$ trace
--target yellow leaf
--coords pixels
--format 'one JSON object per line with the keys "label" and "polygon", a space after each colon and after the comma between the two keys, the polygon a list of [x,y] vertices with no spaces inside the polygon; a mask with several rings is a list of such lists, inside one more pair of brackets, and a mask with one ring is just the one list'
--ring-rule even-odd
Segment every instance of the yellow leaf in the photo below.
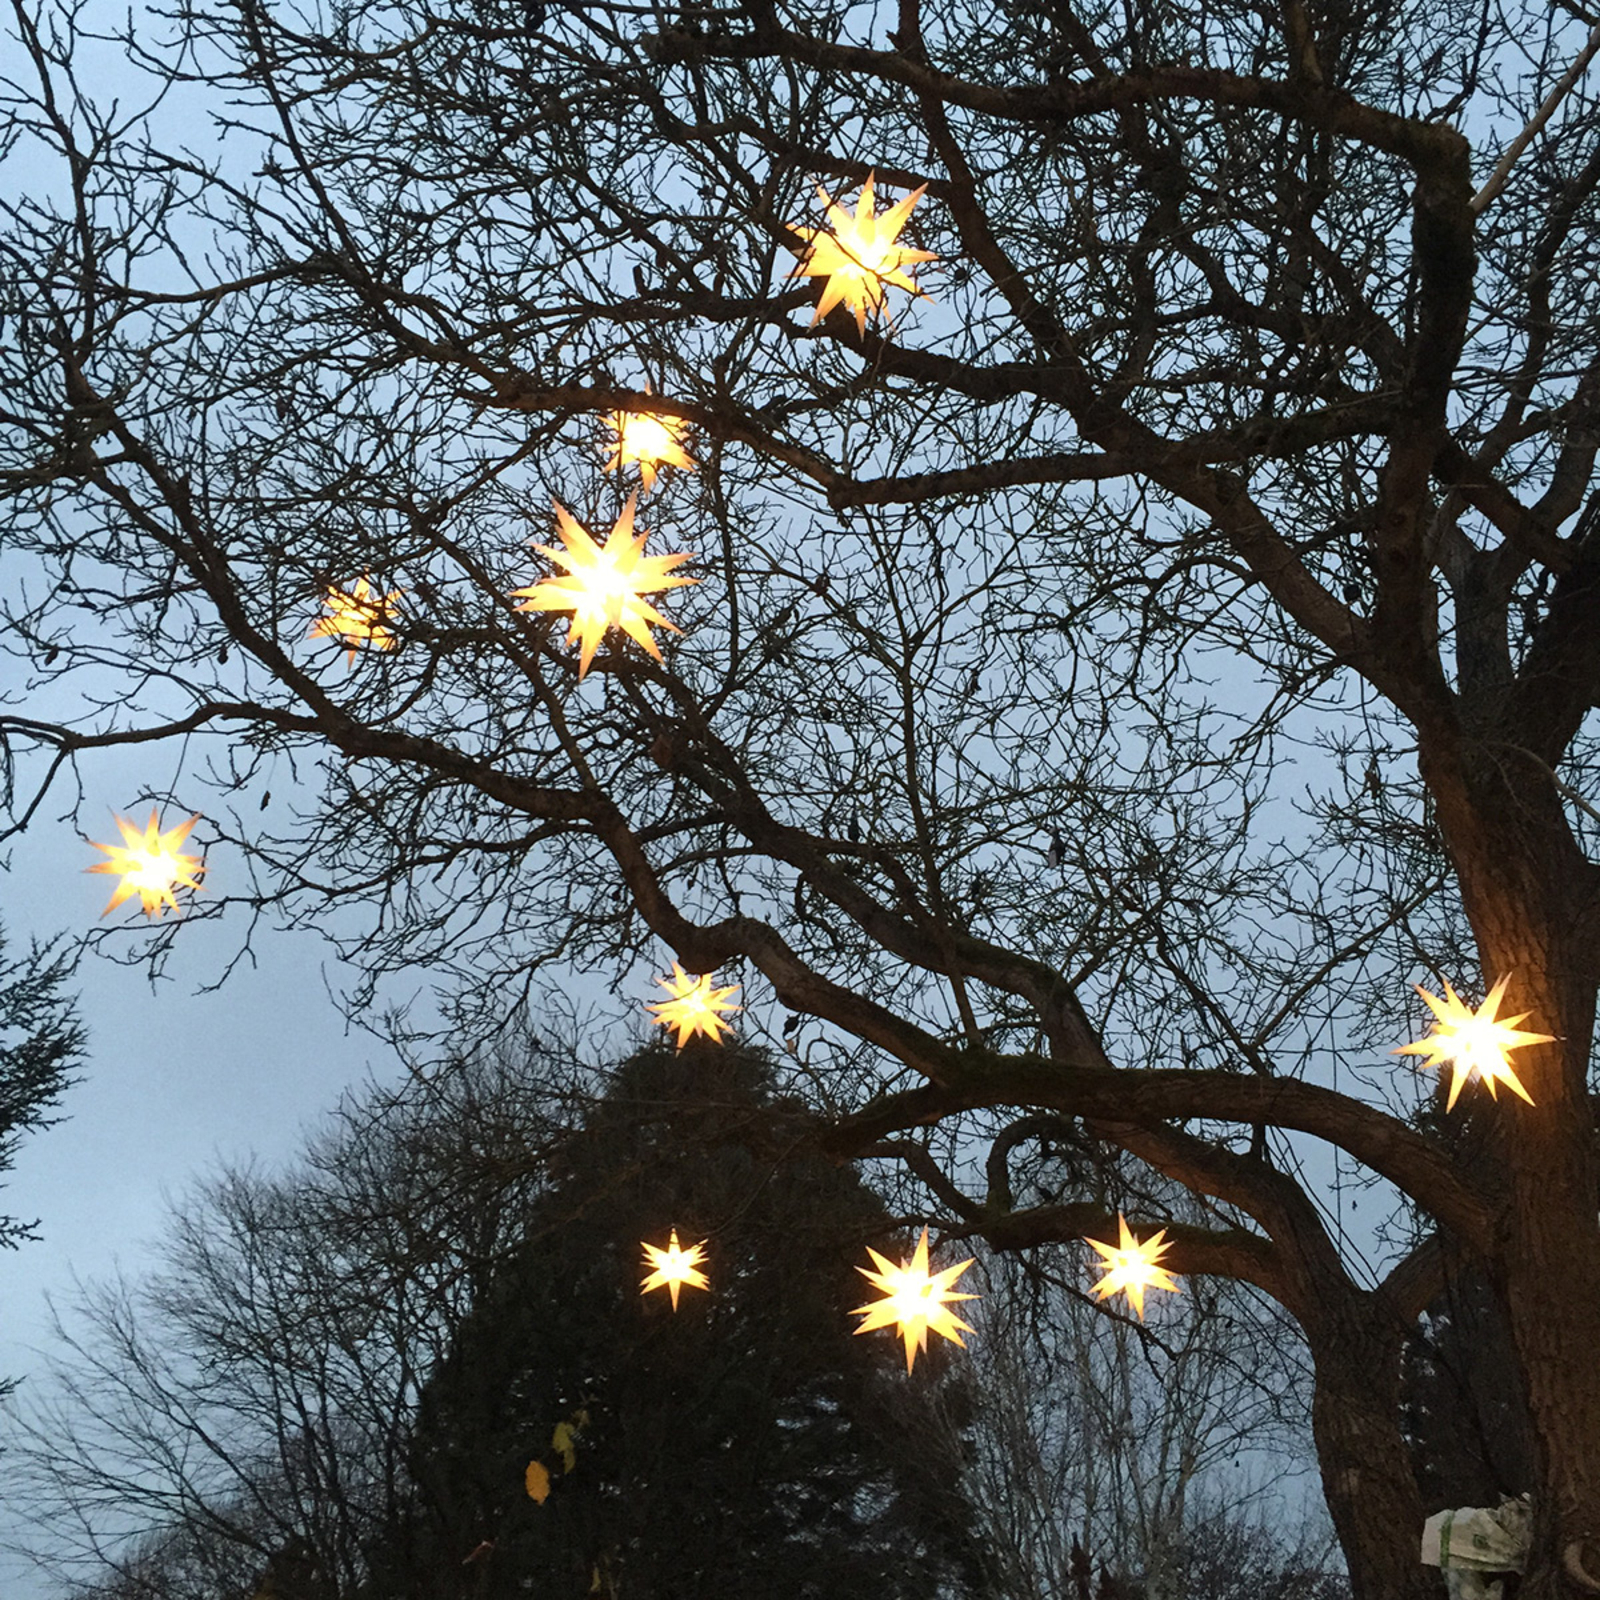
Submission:
{"label": "yellow leaf", "polygon": [[569,1473],[574,1470],[576,1463],[576,1449],[577,1430],[570,1422],[564,1421],[557,1424],[552,1435],[552,1447],[562,1459],[564,1472]]}
{"label": "yellow leaf", "polygon": [[525,1475],[525,1482],[528,1495],[537,1503],[542,1505],[548,1498],[551,1486],[550,1472],[541,1462],[536,1460],[529,1463]]}

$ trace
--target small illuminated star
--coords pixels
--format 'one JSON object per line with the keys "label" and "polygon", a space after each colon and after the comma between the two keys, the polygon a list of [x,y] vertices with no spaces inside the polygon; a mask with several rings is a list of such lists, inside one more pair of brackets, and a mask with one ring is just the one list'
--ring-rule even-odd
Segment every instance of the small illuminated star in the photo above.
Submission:
{"label": "small illuminated star", "polygon": [[137,826],[120,816],[113,815],[124,842],[120,847],[91,842],[96,849],[106,852],[110,859],[87,868],[86,872],[121,874],[122,880],[101,915],[108,914],[137,893],[147,916],[155,918],[168,906],[177,914],[182,914],[174,893],[177,888],[197,889],[204,870],[201,856],[179,852],[179,848],[199,818],[199,814],[163,833],[154,807],[143,833]]}
{"label": "small illuminated star", "polygon": [[347,665],[353,663],[359,644],[369,642],[379,650],[393,649],[399,641],[386,625],[392,618],[392,607],[404,591],[396,590],[380,597],[370,591],[367,579],[362,577],[349,592],[330,586],[325,593],[326,615],[313,624],[309,638],[328,637],[340,638],[348,642]]}
{"label": "small illuminated star", "polygon": [[1142,1321],[1144,1316],[1144,1293],[1147,1286],[1180,1293],[1172,1274],[1157,1264],[1159,1257],[1171,1246],[1163,1242],[1166,1230],[1161,1229],[1141,1243],[1132,1233],[1119,1211],[1120,1244],[1115,1246],[1093,1239],[1086,1240],[1101,1256],[1105,1262],[1104,1275],[1091,1289],[1097,1297],[1104,1299],[1117,1292],[1124,1292]]}
{"label": "small illuminated star", "polygon": [[884,1294],[884,1298],[855,1309],[851,1314],[865,1319],[855,1333],[866,1333],[895,1324],[904,1341],[908,1374],[913,1368],[916,1353],[925,1350],[929,1330],[965,1348],[959,1330],[976,1331],[948,1308],[948,1302],[976,1299],[976,1295],[955,1290],[951,1287],[972,1263],[972,1257],[935,1274],[929,1273],[928,1232],[926,1226],[910,1261],[896,1265],[868,1246],[877,1270],[860,1267],[856,1269]]}
{"label": "small illuminated star", "polygon": [[1487,1085],[1491,1098],[1497,1098],[1496,1082],[1503,1082],[1529,1105],[1534,1103],[1507,1059],[1506,1051],[1535,1044],[1555,1041],[1553,1036],[1521,1030],[1517,1026],[1529,1013],[1501,1019],[1495,1016],[1509,980],[1509,973],[1497,982],[1482,1005],[1474,1013],[1460,998],[1447,981],[1443,1000],[1417,985],[1417,991],[1433,1012],[1436,1020],[1429,1036],[1397,1048],[1391,1053],[1425,1055],[1424,1068],[1450,1063],[1452,1076],[1446,1111],[1453,1109],[1464,1083],[1475,1076]]}
{"label": "small illuminated star", "polygon": [[631,496],[603,546],[599,546],[559,502],[555,508],[563,550],[536,544],[534,548],[568,570],[561,576],[543,579],[531,587],[512,591],[512,598],[521,600],[518,610],[572,612],[567,642],[580,644],[579,678],[581,682],[608,627],[619,627],[658,661],[662,658],[650,630],[653,625],[681,631],[641,596],[699,581],[686,576],[672,575],[672,568],[693,557],[689,552],[653,557],[643,555],[647,533],[633,534],[637,495]]}
{"label": "small illuminated star", "polygon": [[859,332],[864,334],[868,314],[877,315],[886,303],[886,287],[891,284],[921,298],[928,298],[904,270],[906,266],[938,259],[933,253],[900,246],[895,241],[927,186],[921,186],[881,215],[874,214],[874,175],[869,175],[860,193],[854,218],[819,186],[818,193],[827,209],[831,229],[800,226],[793,230],[810,240],[809,252],[789,276],[825,276],[828,281],[812,318],[814,324],[841,303],[855,314]]}
{"label": "small illuminated star", "polygon": [[658,1024],[677,1031],[676,1045],[680,1050],[695,1034],[706,1034],[713,1042],[720,1043],[720,1031],[731,1031],[731,1026],[723,1020],[723,1013],[742,1011],[742,1007],[728,1003],[730,998],[739,992],[739,984],[713,989],[713,974],[691,976],[674,960],[672,978],[656,978],[657,984],[667,990],[672,997],[669,1001],[646,1004]]}
{"label": "small illuminated star", "polygon": [[620,410],[608,415],[606,420],[616,435],[611,447],[612,453],[603,466],[607,473],[637,462],[644,491],[652,489],[661,468],[667,466],[693,471],[696,464],[683,448],[682,441],[690,426],[686,419]]}
{"label": "small illuminated star", "polygon": [[664,1287],[669,1291],[672,1307],[676,1311],[681,1287],[685,1285],[701,1289],[709,1288],[707,1276],[697,1269],[706,1261],[705,1241],[687,1248],[680,1248],[676,1229],[672,1229],[666,1250],[642,1241],[645,1267],[653,1268],[643,1280],[641,1293]]}

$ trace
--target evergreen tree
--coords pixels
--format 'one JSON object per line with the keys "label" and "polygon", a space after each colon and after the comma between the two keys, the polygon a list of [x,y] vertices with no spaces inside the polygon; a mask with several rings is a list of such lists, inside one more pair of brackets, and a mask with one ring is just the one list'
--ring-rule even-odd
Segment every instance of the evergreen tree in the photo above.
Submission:
{"label": "evergreen tree", "polygon": [[[77,1019],[74,1000],[62,991],[71,965],[67,958],[35,943],[25,957],[7,960],[5,934],[0,928],[0,1174],[12,1168],[23,1134],[48,1127],[60,1119],[46,1115],[75,1080],[72,1070],[82,1061],[86,1034]],[[35,1237],[34,1224],[0,1214],[0,1247],[12,1248]],[[0,1397],[14,1388],[14,1381],[0,1378]]]}
{"label": "evergreen tree", "polygon": [[[890,1336],[855,1339],[844,1311],[871,1293],[851,1265],[893,1231],[883,1205],[854,1171],[803,1150],[809,1127],[802,1113],[773,1096],[768,1062],[753,1050],[691,1045],[680,1054],[651,1047],[626,1062],[601,1105],[565,1146],[556,1183],[531,1209],[526,1240],[483,1297],[424,1396],[414,1455],[417,1521],[377,1592],[415,1597],[597,1594],[656,1600],[735,1594],[771,1600],[885,1600],[977,1591],[979,1565],[960,1488],[960,1435],[948,1420],[963,1394],[947,1358],[931,1350],[909,1379]],[[685,1287],[675,1312],[666,1292],[641,1294],[641,1240],[663,1244],[674,1227],[685,1246],[705,1239],[710,1292]]]}

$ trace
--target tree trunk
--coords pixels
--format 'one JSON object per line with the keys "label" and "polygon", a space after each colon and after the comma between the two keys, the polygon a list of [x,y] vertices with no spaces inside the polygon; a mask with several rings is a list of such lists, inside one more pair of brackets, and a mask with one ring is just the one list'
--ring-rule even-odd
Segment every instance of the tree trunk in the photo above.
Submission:
{"label": "tree trunk", "polygon": [[1368,1305],[1360,1322],[1346,1314],[1309,1331],[1314,1365],[1313,1429],[1326,1501],[1348,1565],[1355,1600],[1435,1600],[1443,1593],[1438,1573],[1420,1564],[1423,1507],[1400,1422],[1400,1353],[1404,1331],[1367,1297]]}
{"label": "tree trunk", "polygon": [[[1597,1234],[1592,1130],[1586,1104],[1559,1103],[1552,1094],[1551,1102],[1505,1108],[1519,1119],[1514,1135],[1504,1140],[1509,1191],[1499,1276],[1513,1341],[1524,1378],[1538,1474],[1533,1556],[1522,1592],[1523,1600],[1548,1600],[1586,1592],[1562,1575],[1563,1553],[1576,1542],[1590,1572],[1600,1568],[1600,1282],[1600,1238]],[[1542,1082],[1572,1081],[1570,1072],[1539,1074]]]}
{"label": "tree trunk", "polygon": [[[1485,982],[1508,975],[1505,1014],[1528,1013],[1524,1028],[1557,1036],[1554,1043],[1521,1048],[1513,1062],[1534,1103],[1529,1105],[1503,1090],[1492,1104],[1475,1083],[1466,1114],[1482,1123],[1484,1162],[1477,1178],[1500,1212],[1490,1278],[1503,1303],[1526,1393],[1536,1464],[1534,1542],[1521,1600],[1563,1600],[1600,1592],[1600,1210],[1600,1173],[1587,1079],[1594,1025],[1597,976],[1594,870],[1578,851],[1545,770],[1510,760],[1511,740],[1478,746],[1495,760],[1424,764],[1439,801],[1438,816],[1457,870],[1465,908],[1482,956]],[[1597,1577],[1593,1589],[1574,1581],[1569,1551]]]}

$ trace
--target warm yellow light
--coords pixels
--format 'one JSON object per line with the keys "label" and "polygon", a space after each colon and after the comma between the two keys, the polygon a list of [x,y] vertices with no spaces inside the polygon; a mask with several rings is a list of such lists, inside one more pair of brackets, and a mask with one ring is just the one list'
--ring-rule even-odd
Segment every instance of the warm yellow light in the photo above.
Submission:
{"label": "warm yellow light", "polygon": [[309,638],[326,637],[340,638],[348,642],[347,665],[353,663],[358,645],[367,641],[380,650],[393,649],[399,641],[386,625],[392,618],[391,609],[404,591],[396,590],[380,597],[370,591],[367,579],[363,576],[349,592],[330,586],[325,593],[326,615],[313,624]]}
{"label": "warm yellow light", "polygon": [[663,1287],[668,1289],[673,1310],[677,1310],[680,1288],[685,1285],[701,1289],[709,1288],[707,1276],[697,1269],[705,1262],[705,1242],[685,1248],[680,1247],[677,1234],[674,1228],[670,1235],[669,1247],[663,1249],[647,1243],[642,1243],[645,1267],[653,1268],[643,1280],[641,1294]]}
{"label": "warm yellow light", "polygon": [[925,1350],[929,1330],[965,1348],[959,1330],[976,1331],[947,1308],[948,1302],[976,1299],[977,1295],[956,1291],[951,1287],[972,1263],[972,1258],[932,1275],[929,1270],[928,1231],[925,1227],[910,1261],[896,1265],[869,1247],[868,1251],[878,1270],[858,1267],[857,1271],[884,1294],[884,1299],[857,1308],[851,1313],[865,1319],[855,1333],[860,1334],[895,1325],[903,1338],[908,1373],[912,1370],[916,1353]]}
{"label": "warm yellow light", "polygon": [[1086,1240],[1104,1259],[1103,1276],[1093,1287],[1092,1292],[1102,1300],[1118,1292],[1125,1293],[1142,1321],[1144,1316],[1144,1294],[1147,1286],[1173,1292],[1181,1292],[1171,1273],[1157,1264],[1159,1257],[1171,1246],[1163,1242],[1166,1230],[1162,1228],[1141,1243],[1132,1233],[1124,1217],[1119,1213],[1120,1244],[1115,1246],[1093,1239]]}
{"label": "warm yellow light", "polygon": [[1528,1013],[1506,1018],[1495,1016],[1509,980],[1509,974],[1499,979],[1478,1011],[1471,1010],[1446,981],[1443,1000],[1417,985],[1417,991],[1433,1012],[1436,1019],[1430,1036],[1399,1047],[1391,1053],[1425,1055],[1424,1068],[1450,1063],[1453,1072],[1446,1110],[1452,1110],[1465,1082],[1476,1076],[1487,1085],[1491,1098],[1497,1098],[1497,1082],[1503,1082],[1530,1105],[1534,1103],[1507,1060],[1507,1051],[1529,1045],[1554,1041],[1553,1036],[1517,1029]]}
{"label": "warm yellow light", "polygon": [[583,678],[608,627],[619,627],[659,662],[661,657],[650,630],[653,625],[681,632],[641,596],[699,581],[689,577],[671,575],[672,568],[693,557],[689,552],[653,557],[643,555],[647,533],[633,534],[637,496],[631,496],[602,548],[559,502],[554,506],[564,551],[537,544],[534,548],[568,570],[562,576],[544,579],[529,588],[512,591],[512,598],[521,600],[518,610],[572,612],[567,642],[580,644],[579,679]]}
{"label": "warm yellow light", "polygon": [[201,857],[178,851],[199,818],[199,814],[163,833],[154,807],[144,831],[115,813],[115,820],[124,842],[121,846],[91,842],[95,848],[106,852],[110,859],[87,868],[86,872],[121,874],[122,880],[101,915],[109,914],[136,893],[140,897],[145,915],[155,918],[169,905],[176,914],[182,914],[174,893],[177,888],[197,889],[204,870]]}
{"label": "warm yellow light", "polygon": [[720,1043],[720,1031],[731,1031],[730,1025],[722,1019],[724,1013],[742,1011],[742,1007],[729,1003],[730,998],[739,992],[739,984],[713,989],[713,974],[690,976],[674,960],[672,977],[655,980],[673,997],[670,1001],[647,1004],[647,1009],[654,1012],[656,1023],[677,1031],[676,1045],[680,1050],[695,1034],[705,1034],[714,1042]]}
{"label": "warm yellow light", "polygon": [[636,463],[640,467],[643,490],[652,490],[661,467],[669,466],[692,471],[696,465],[681,443],[690,424],[684,419],[620,410],[609,415],[606,420],[615,433],[611,454],[603,469],[608,472]]}
{"label": "warm yellow light", "polygon": [[926,185],[920,187],[879,216],[874,211],[874,175],[870,175],[860,193],[854,218],[819,186],[818,193],[827,209],[832,230],[800,226],[793,230],[811,241],[808,253],[790,276],[824,276],[829,279],[813,316],[813,324],[841,303],[855,313],[859,331],[864,334],[869,311],[875,316],[886,303],[886,287],[892,284],[920,298],[928,298],[903,268],[938,259],[933,253],[904,247],[895,242]]}

